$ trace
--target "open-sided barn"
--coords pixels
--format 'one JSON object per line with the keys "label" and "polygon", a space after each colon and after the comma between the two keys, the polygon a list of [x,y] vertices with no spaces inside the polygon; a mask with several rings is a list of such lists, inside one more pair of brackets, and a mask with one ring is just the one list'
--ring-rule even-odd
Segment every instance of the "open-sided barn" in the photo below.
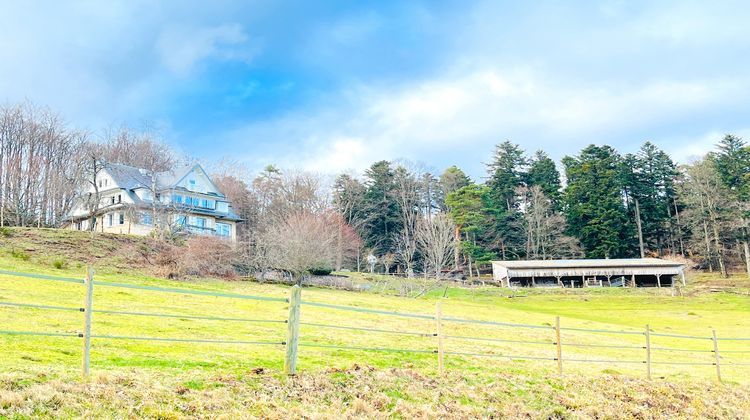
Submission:
{"label": "open-sided barn", "polygon": [[612,286],[623,287],[652,286],[656,287],[673,286],[677,276],[685,285],[684,265],[676,262],[653,258],[641,258],[639,259],[608,259],[497,261],[492,262],[494,280],[504,286],[554,286],[567,287]]}

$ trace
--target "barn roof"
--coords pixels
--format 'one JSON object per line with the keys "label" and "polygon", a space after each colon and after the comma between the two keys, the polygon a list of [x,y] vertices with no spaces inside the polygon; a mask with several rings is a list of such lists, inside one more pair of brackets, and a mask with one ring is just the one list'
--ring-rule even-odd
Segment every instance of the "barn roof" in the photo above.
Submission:
{"label": "barn roof", "polygon": [[512,269],[567,268],[569,269],[584,268],[604,268],[637,267],[679,267],[684,265],[680,263],[656,258],[634,258],[632,259],[582,259],[574,260],[570,259],[566,260],[531,260],[509,261],[492,261],[493,265],[496,264],[507,268]]}

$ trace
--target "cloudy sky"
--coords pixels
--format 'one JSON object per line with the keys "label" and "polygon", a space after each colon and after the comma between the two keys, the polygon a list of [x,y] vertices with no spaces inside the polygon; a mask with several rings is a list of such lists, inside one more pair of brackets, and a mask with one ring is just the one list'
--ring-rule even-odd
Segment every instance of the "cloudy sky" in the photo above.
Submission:
{"label": "cloudy sky", "polygon": [[750,6],[743,2],[669,1],[538,2],[468,1],[272,1],[153,1],[27,2],[0,0],[0,102],[11,103],[27,99],[53,109],[72,125],[96,133],[121,124],[158,126],[168,142],[188,154],[212,162],[227,157],[257,169],[271,163],[326,172],[363,169],[375,160],[403,158],[421,162],[437,171],[455,163],[479,179],[496,143],[508,139],[530,151],[546,149],[556,160],[591,143],[612,145],[626,153],[649,139],[684,161],[707,150],[726,132],[750,138]]}

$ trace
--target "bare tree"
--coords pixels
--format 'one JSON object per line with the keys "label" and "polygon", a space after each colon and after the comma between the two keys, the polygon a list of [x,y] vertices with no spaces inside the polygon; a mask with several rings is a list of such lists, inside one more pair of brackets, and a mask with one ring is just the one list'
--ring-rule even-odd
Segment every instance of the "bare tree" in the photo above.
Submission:
{"label": "bare tree", "polygon": [[84,138],[82,134],[67,128],[58,115],[27,102],[22,104],[0,107],[0,225],[37,226],[59,226],[70,209],[80,184],[80,172],[75,164],[80,156]]}
{"label": "bare tree", "polygon": [[336,252],[337,230],[331,226],[331,219],[324,215],[316,214],[303,210],[289,213],[286,217],[273,223],[263,235],[263,239],[268,248],[268,256],[273,263],[274,267],[292,274],[296,283],[301,285],[303,275],[315,269],[329,269],[333,267]]}
{"label": "bare tree", "polygon": [[455,226],[450,217],[446,214],[441,212],[431,217],[423,217],[418,220],[416,227],[415,235],[423,255],[425,264],[425,272],[431,271],[435,274],[435,278],[439,280],[442,269],[451,263],[455,246],[455,236],[454,234]]}
{"label": "bare tree", "polygon": [[394,199],[398,205],[401,213],[401,230],[396,235],[395,241],[396,247],[396,251],[400,261],[404,264],[406,273],[408,277],[414,277],[414,262],[417,249],[417,244],[416,231],[419,218],[422,216],[422,199],[421,192],[422,182],[420,178],[419,169],[409,169],[405,163],[398,166],[394,173],[394,180],[395,186]]}
{"label": "bare tree", "polygon": [[580,245],[576,239],[565,234],[566,224],[564,216],[553,211],[552,204],[548,197],[546,197],[539,186],[528,187],[524,186],[517,189],[517,196],[522,197],[521,205],[523,216],[523,225],[526,235],[526,258],[536,259],[573,258],[582,256],[582,251]]}

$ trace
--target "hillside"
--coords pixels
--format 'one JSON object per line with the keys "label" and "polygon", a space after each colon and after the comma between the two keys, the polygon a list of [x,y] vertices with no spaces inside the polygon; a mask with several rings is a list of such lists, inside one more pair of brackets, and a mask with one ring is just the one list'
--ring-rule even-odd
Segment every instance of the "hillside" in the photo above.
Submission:
{"label": "hillside", "polygon": [[[94,327],[90,383],[80,384],[81,342],[74,335],[82,328],[82,316],[77,310],[0,306],[2,330],[58,333],[64,336],[0,336],[0,416],[74,416],[78,415],[170,417],[249,413],[256,416],[308,414],[313,417],[344,413],[354,416],[480,416],[495,412],[536,417],[620,417],[742,417],[749,409],[748,366],[728,364],[747,362],[747,341],[722,341],[724,386],[716,384],[710,340],[681,338],[676,336],[709,336],[714,328],[720,337],[747,337],[750,330],[750,301],[741,282],[728,282],[703,275],[680,296],[667,289],[538,290],[514,292],[494,287],[463,288],[450,285],[417,298],[309,287],[303,289],[303,300],[321,305],[303,305],[298,377],[289,379],[282,375],[287,309],[286,303],[221,297],[231,293],[278,299],[290,295],[287,285],[191,278],[172,280],[155,277],[147,256],[158,251],[159,244],[144,238],[98,235],[92,240],[86,233],[9,228],[0,245],[0,270],[81,279],[88,260],[95,262]],[[0,301],[78,309],[84,297],[82,285],[11,275],[0,275]],[[446,377],[437,375],[433,319],[389,316],[366,310],[432,315],[439,300],[445,316],[484,323],[445,322]],[[643,330],[649,323],[655,350],[655,362],[697,363],[701,365],[653,364],[653,381],[645,380]],[[554,316],[562,317],[565,373],[561,380],[555,372]],[[146,341],[149,337],[205,340],[201,343]],[[204,294],[168,293],[158,288],[177,288]],[[578,360],[621,360],[617,363],[578,362]],[[530,328],[502,325],[497,322],[534,326]],[[239,343],[216,343],[209,340],[243,341]],[[690,348],[694,353],[667,349]],[[332,304],[357,310],[338,310]]]}

